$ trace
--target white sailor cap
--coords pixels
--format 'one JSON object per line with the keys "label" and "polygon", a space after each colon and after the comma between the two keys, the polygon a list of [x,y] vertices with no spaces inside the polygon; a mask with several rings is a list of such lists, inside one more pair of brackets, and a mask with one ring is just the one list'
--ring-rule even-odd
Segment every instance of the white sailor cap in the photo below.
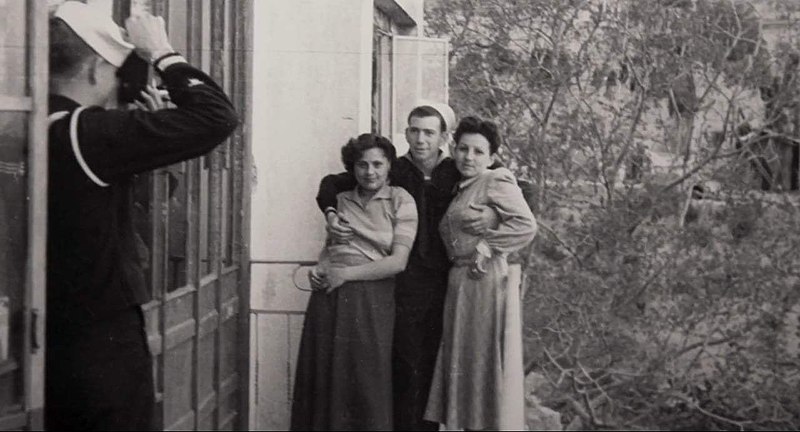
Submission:
{"label": "white sailor cap", "polygon": [[110,16],[106,14],[99,8],[77,1],[70,0],[63,3],[56,9],[54,17],[62,19],[80,38],[100,56],[114,66],[120,67],[134,48],[134,46],[124,40],[120,29]]}
{"label": "white sailor cap", "polygon": [[451,132],[455,130],[456,124],[456,117],[452,108],[448,105],[444,103],[434,102],[426,100],[419,100],[411,110],[421,107],[429,107],[437,111],[444,121],[446,131]]}

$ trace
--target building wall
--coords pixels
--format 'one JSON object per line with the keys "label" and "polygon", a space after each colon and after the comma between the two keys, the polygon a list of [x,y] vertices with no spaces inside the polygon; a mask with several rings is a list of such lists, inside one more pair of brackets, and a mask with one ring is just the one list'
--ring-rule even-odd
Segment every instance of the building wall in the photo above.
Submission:
{"label": "building wall", "polygon": [[251,256],[253,260],[284,260],[299,261],[315,259],[323,234],[320,215],[314,203],[314,195],[321,173],[342,169],[338,157],[338,149],[350,136],[369,128],[371,63],[371,27],[372,13],[369,1],[337,0],[260,0],[255,3],[254,62],[253,155],[256,168],[252,200],[252,217]]}
{"label": "building wall", "polygon": [[[259,0],[254,2],[253,101],[252,153],[255,166],[251,213],[251,346],[253,354],[251,366],[251,429],[288,429],[292,378],[308,293],[296,288],[292,278],[295,271],[298,284],[307,286],[305,269],[315,260],[324,240],[324,220],[314,200],[322,175],[343,170],[339,156],[340,147],[351,137],[370,130],[372,61],[373,0]],[[421,6],[421,0],[408,0],[409,4]],[[422,16],[420,6],[414,15]]]}

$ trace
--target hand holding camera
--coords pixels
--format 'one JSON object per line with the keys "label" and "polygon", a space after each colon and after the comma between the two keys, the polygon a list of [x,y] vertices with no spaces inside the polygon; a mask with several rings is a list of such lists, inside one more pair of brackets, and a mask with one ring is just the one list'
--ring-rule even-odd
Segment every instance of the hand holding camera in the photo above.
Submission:
{"label": "hand holding camera", "polygon": [[147,111],[154,112],[163,109],[170,108],[169,99],[169,95],[167,91],[156,87],[155,84],[145,86],[145,89],[140,91],[139,98],[132,102],[140,109]]}

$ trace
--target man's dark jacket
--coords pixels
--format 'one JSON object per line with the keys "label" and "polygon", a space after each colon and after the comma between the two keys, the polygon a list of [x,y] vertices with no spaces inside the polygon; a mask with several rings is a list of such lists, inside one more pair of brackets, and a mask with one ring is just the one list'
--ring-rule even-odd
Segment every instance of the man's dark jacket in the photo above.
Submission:
{"label": "man's dark jacket", "polygon": [[[51,95],[49,103],[50,114],[66,111],[70,114],[53,122],[49,129],[49,184],[47,273],[48,333],[67,331],[107,318],[149,300],[132,223],[132,194],[131,177],[136,174],[200,156],[207,153],[227,138],[238,124],[237,115],[228,98],[214,81],[203,72],[185,63],[177,63],[160,73],[172,100],[180,109],[167,109],[151,112],[140,110],[108,110],[98,107],[88,107],[79,114],[77,122],[77,144],[70,139],[71,114],[80,106],[74,101],[60,95]],[[78,162],[81,157],[95,177],[109,186],[99,185]]]}

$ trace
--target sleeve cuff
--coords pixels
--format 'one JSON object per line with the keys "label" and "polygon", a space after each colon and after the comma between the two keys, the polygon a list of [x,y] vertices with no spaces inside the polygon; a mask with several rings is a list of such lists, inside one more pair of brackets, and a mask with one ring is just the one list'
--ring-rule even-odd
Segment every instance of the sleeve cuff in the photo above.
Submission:
{"label": "sleeve cuff", "polygon": [[413,247],[414,239],[413,237],[404,235],[397,235],[397,233],[394,237],[393,241],[393,245],[402,245],[407,247],[410,249]]}
{"label": "sleeve cuff", "polygon": [[169,67],[175,64],[182,63],[187,63],[187,60],[181,55],[174,55],[176,56],[171,56],[163,59],[157,62],[154,66],[158,71],[163,72]]}

